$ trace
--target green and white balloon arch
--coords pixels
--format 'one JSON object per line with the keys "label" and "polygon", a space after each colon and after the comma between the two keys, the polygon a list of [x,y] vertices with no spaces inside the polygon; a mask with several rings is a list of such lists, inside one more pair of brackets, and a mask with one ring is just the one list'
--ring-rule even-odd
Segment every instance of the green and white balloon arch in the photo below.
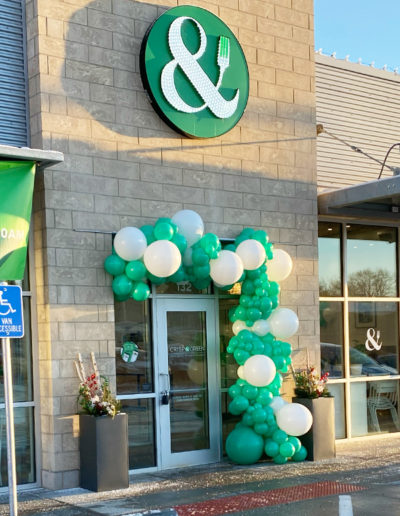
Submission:
{"label": "green and white balloon arch", "polygon": [[221,290],[230,290],[236,282],[241,282],[241,293],[238,305],[230,310],[229,315],[234,335],[230,340],[226,351],[232,354],[238,365],[238,379],[228,390],[230,397],[229,412],[234,415],[242,415],[242,419],[226,439],[225,448],[230,459],[239,464],[251,464],[257,462],[264,453],[280,465],[290,460],[303,461],[307,454],[298,437],[306,433],[312,425],[312,415],[304,406],[293,403],[288,404],[279,396],[282,383],[281,373],[286,373],[291,362],[291,345],[284,340],[296,333],[299,322],[296,314],[292,310],[278,307],[279,282],[289,276],[292,268],[292,260],[286,251],[273,248],[265,231],[245,228],[234,242],[223,247],[216,234],[204,233],[204,225],[200,215],[191,210],[181,210],[171,218],[160,218],[154,226],[146,225],[140,228],[124,227],[115,236],[113,253],[106,258],[104,265],[106,271],[113,276],[112,288],[117,302],[132,298],[140,303],[150,296],[149,280],[156,284],[189,281],[198,289],[208,288],[212,280]]}

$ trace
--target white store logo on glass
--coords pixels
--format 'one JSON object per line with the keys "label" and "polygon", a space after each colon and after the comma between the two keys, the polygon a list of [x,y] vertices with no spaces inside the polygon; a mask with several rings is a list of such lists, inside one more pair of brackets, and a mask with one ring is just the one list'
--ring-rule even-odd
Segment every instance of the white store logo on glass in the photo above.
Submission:
{"label": "white store logo on glass", "polygon": [[[380,350],[382,347],[383,343],[379,342],[380,338],[380,332],[378,329],[376,332],[374,328],[369,328],[367,331],[367,338],[365,342],[365,348],[369,351],[376,350]],[[375,338],[376,335],[376,340]]]}
{"label": "white store logo on glass", "polygon": [[[169,103],[180,112],[189,113],[195,113],[203,110],[208,107],[216,117],[223,119],[228,118],[234,114],[237,108],[239,99],[239,89],[233,99],[228,101],[219,93],[224,73],[230,63],[230,39],[222,35],[219,39],[217,62],[219,69],[219,78],[215,86],[198,62],[206,50],[207,38],[203,27],[193,18],[182,16],[172,21],[168,34],[168,43],[174,59],[163,68],[161,76],[161,89]],[[205,103],[198,107],[191,106],[182,99],[177,90],[175,84],[174,73],[177,66],[181,68]],[[200,35],[200,47],[194,55],[188,50],[182,38],[181,32],[182,24],[186,21],[192,21],[196,26]]]}

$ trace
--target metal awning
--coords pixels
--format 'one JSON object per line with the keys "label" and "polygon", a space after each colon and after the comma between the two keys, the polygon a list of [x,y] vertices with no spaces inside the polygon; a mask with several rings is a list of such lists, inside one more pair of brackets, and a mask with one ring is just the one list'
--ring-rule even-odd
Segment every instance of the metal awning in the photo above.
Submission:
{"label": "metal awning", "polygon": [[351,220],[369,220],[385,222],[400,222],[400,176],[394,176],[355,185],[339,189],[334,191],[322,192],[318,195],[318,211],[320,215],[339,217]]}
{"label": "metal awning", "polygon": [[36,162],[39,167],[47,167],[64,161],[63,153],[56,151],[52,151],[37,149],[33,149],[26,147],[17,147],[4,145],[0,145],[0,160],[32,161]]}

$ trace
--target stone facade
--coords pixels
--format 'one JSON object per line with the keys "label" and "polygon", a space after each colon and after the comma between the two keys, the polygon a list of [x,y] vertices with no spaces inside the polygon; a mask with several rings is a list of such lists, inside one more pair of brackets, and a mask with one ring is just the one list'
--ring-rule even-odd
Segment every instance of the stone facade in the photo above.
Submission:
{"label": "stone facade", "polygon": [[37,179],[34,209],[34,235],[37,302],[40,394],[42,486],[53,488],[69,488],[79,484],[78,426],[76,398],[78,382],[72,365],[78,351],[85,355],[95,351],[102,372],[112,377],[115,373],[114,311],[110,280],[103,270],[103,261],[111,248],[111,236],[100,231],[116,231],[127,225],[140,226],[184,208],[196,210],[203,218],[207,230],[221,237],[235,237],[245,225],[265,229],[273,242],[290,253],[294,260],[294,273],[282,284],[281,305],[297,310],[301,322],[298,334],[292,339],[295,349],[308,347],[317,364],[318,347],[317,208],[316,199],[313,0],[216,0],[191,2],[215,13],[229,25],[243,46],[250,72],[250,97],[244,116],[232,131],[216,139],[193,140],[182,137],[167,127],[153,109],[143,89],[139,72],[139,52],[142,39],[150,24],[166,9],[182,3],[175,0],[155,0],[151,3],[135,0],[26,0],[28,52],[31,146],[64,152],[65,162],[42,172]]}

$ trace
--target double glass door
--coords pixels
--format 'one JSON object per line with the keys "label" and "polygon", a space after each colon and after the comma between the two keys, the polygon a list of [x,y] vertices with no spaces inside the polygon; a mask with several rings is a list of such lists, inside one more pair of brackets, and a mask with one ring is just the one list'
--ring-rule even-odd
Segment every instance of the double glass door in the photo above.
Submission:
{"label": "double glass door", "polygon": [[220,417],[218,379],[218,352],[215,321],[215,300],[203,299],[156,299],[155,339],[156,409],[158,424],[158,460],[161,468],[178,467],[219,461],[220,454]]}

